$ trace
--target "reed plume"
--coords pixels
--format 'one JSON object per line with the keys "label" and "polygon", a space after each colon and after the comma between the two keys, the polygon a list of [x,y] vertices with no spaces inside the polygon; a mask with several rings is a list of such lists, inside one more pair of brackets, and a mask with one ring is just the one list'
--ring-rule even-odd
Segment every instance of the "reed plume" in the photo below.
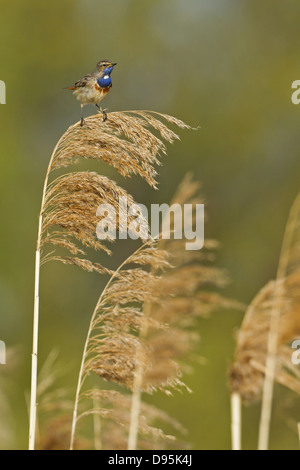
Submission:
{"label": "reed plume", "polygon": [[[37,422],[36,445],[37,450],[67,450],[70,439],[70,429],[72,414],[72,402],[69,391],[64,386],[58,385],[65,374],[64,367],[59,365],[58,360],[58,352],[53,349],[49,354],[39,371],[38,378],[37,396],[39,405],[38,408]],[[77,438],[75,444],[76,448],[84,449],[87,444],[84,440]]]}
{"label": "reed plume", "polygon": [[[185,384],[182,377],[186,368],[182,362],[194,350],[199,338],[195,330],[196,317],[208,315],[214,308],[236,306],[235,302],[225,299],[213,290],[224,285],[227,281],[225,273],[211,264],[216,244],[214,240],[207,240],[203,251],[185,252],[183,240],[160,240],[147,241],[124,261],[112,276],[101,295],[92,316],[83,354],[74,408],[71,447],[72,449],[77,425],[86,415],[94,414],[100,417],[102,430],[100,448],[115,448],[116,439],[110,440],[110,436],[117,436],[119,443],[117,448],[127,449],[163,448],[162,445],[175,445],[174,437],[167,435],[159,428],[153,425],[153,418],[171,423],[176,430],[180,429],[178,423],[161,411],[142,402],[142,393],[151,394],[159,390],[169,395],[175,390],[189,389]],[[188,176],[182,184],[174,201],[182,204],[197,200],[198,185]],[[122,392],[115,390],[84,390],[83,386],[88,376],[93,373],[108,382],[124,387]],[[100,406],[94,408],[92,399],[96,392]],[[86,405],[86,398],[90,398],[90,405]],[[106,429],[102,422],[106,422]]]}
{"label": "reed plume", "polygon": [[235,353],[235,361],[230,371],[230,381],[232,393],[240,397],[244,402],[249,404],[263,399],[260,427],[259,448],[266,449],[268,444],[269,431],[273,393],[273,382],[275,381],[300,395],[300,371],[292,361],[292,350],[290,346],[291,342],[300,335],[300,228],[300,194],[296,199],[292,207],[285,231],[277,273],[276,281],[271,281],[260,290],[248,307],[240,329],[237,336],[237,345]]}
{"label": "reed plume", "polygon": [[[106,163],[112,166],[123,176],[139,175],[153,187],[157,187],[155,164],[159,164],[161,155],[166,153],[165,141],[171,143],[180,137],[167,126],[173,124],[181,128],[190,128],[180,120],[163,114],[141,111],[110,113],[109,118],[103,124],[100,114],[87,118],[83,127],[79,122],[69,128],[58,141],[51,156],[44,183],[39,217],[35,269],[35,284],[33,330],[29,447],[34,450],[35,440],[36,416],[38,332],[40,268],[48,260],[58,260],[64,263],[75,265],[88,271],[111,274],[106,267],[85,257],[85,248],[91,248],[111,254],[108,244],[100,242],[96,237],[96,211],[99,204],[111,204],[114,208],[122,210],[119,205],[119,196],[125,196],[130,203],[134,200],[113,181],[94,172],[70,172],[56,177],[50,182],[53,172],[74,165],[81,159],[90,159]],[[67,255],[61,256],[56,249],[66,250]],[[54,252],[49,252],[48,245],[54,247]],[[128,218],[127,225],[131,222]],[[120,228],[118,218],[117,223]]]}

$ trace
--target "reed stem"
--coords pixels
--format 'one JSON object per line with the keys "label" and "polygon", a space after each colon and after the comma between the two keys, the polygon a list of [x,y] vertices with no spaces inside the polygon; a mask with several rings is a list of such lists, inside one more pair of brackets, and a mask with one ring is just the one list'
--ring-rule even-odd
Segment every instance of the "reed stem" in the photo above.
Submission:
{"label": "reed stem", "polygon": [[[134,376],[133,386],[133,390],[131,402],[130,419],[127,449],[130,450],[136,450],[137,446],[138,433],[139,427],[139,419],[141,404],[141,393],[143,378],[143,363],[141,355],[142,355],[141,345],[137,352],[136,365],[137,363],[136,370]],[[145,337],[147,330],[147,326],[143,322],[139,335],[141,340]]]}
{"label": "reed stem", "polygon": [[276,359],[278,336],[281,312],[281,308],[282,282],[286,275],[289,262],[290,253],[293,242],[294,231],[298,220],[300,205],[300,195],[298,195],[291,209],[289,216],[286,230],[284,235],[278,267],[275,286],[273,303],[270,315],[270,324],[267,349],[267,354],[265,376],[263,390],[261,414],[259,428],[258,450],[267,450],[268,448],[272,407],[274,382],[276,369]]}
{"label": "reed stem", "polygon": [[241,450],[241,398],[239,393],[235,392],[231,394],[231,426],[232,446],[232,450]]}
{"label": "reed stem", "polygon": [[33,332],[32,361],[31,384],[30,412],[29,444],[29,450],[34,450],[35,440],[36,416],[36,410],[37,402],[36,404],[37,388],[37,364],[38,342],[38,336],[39,304],[39,288],[40,266],[40,251],[38,250],[36,251],[35,274],[35,284],[34,307]]}
{"label": "reed stem", "polygon": [[[48,166],[45,178],[42,195],[41,209],[39,215],[38,232],[35,265],[35,279],[34,302],[33,327],[32,359],[31,366],[31,388],[30,405],[29,428],[29,450],[34,450],[35,448],[36,422],[37,402],[37,379],[38,357],[38,335],[39,331],[38,327],[39,323],[39,292],[40,278],[41,256],[42,228],[43,218],[43,214],[49,177],[52,167],[54,157],[59,146],[64,136],[64,134],[57,143],[52,153]],[[77,126],[76,124],[69,128]]]}
{"label": "reed stem", "polygon": [[[74,450],[74,442],[75,438],[76,428],[78,413],[78,408],[81,389],[84,381],[84,369],[88,348],[96,317],[99,312],[99,308],[101,304],[103,298],[106,291],[115,278],[126,263],[127,259],[124,260],[124,261],[118,268],[110,278],[100,296],[91,318],[86,338],[82,356],[80,369],[78,379],[75,398],[71,431],[70,450]],[[137,252],[141,250],[143,246],[137,250]]]}

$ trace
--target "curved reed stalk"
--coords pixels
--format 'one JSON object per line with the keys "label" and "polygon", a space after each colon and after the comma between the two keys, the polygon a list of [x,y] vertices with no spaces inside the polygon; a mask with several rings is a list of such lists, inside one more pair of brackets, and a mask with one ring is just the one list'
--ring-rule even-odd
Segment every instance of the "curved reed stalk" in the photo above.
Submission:
{"label": "curved reed stalk", "polygon": [[300,394],[300,375],[298,370],[291,360],[291,348],[287,345],[300,334],[300,320],[299,316],[300,298],[300,252],[299,248],[300,234],[300,195],[298,195],[292,207],[286,228],[282,246],[276,281],[270,282],[260,290],[247,309],[237,337],[237,345],[235,355],[235,361],[230,371],[231,392],[239,394],[245,403],[252,403],[262,399],[262,408],[259,437],[259,449],[267,449],[268,445],[274,380],[297,393]]}
{"label": "curved reed stalk", "polygon": [[[296,272],[298,275],[300,268],[300,252],[299,248],[300,240],[300,193],[294,203],[291,210],[284,237],[282,247],[276,278],[274,298],[270,315],[270,326],[268,338],[268,343],[265,376],[263,390],[261,417],[259,431],[259,437],[258,450],[267,450],[268,446],[273,395],[273,391],[276,363],[276,356],[278,344],[280,320],[282,313],[282,290],[283,286],[282,281]],[[300,323],[299,320],[295,322],[297,330]]]}
{"label": "curved reed stalk", "polygon": [[[173,352],[173,358],[180,357],[187,344],[191,343],[186,351],[193,348],[197,342],[197,336],[186,330],[192,328],[196,316],[206,316],[212,311],[220,307],[240,309],[241,305],[237,302],[225,298],[210,290],[204,290],[209,286],[216,288],[223,287],[227,281],[226,272],[205,263],[214,259],[214,251],[218,245],[215,240],[206,239],[203,251],[185,251],[185,240],[165,239],[161,234],[158,247],[169,254],[172,265],[173,266],[161,275],[159,292],[161,296],[159,305],[151,299],[143,305],[144,318],[158,318],[162,321],[167,321],[170,329],[175,338],[181,328],[181,351]],[[134,377],[128,441],[128,450],[135,450],[137,446],[140,414],[142,403],[143,382],[145,374],[142,360],[138,362]],[[194,181],[191,174],[187,174],[179,186],[171,202],[170,207],[177,204],[182,207],[186,204],[194,205],[202,203],[199,193],[200,186],[198,182]],[[144,342],[151,334],[149,330],[149,322],[144,321],[140,329],[139,336]],[[189,212],[185,219],[185,223],[191,223],[195,225],[195,213]],[[180,213],[176,212],[174,216],[173,224],[175,229],[178,225],[176,218]],[[168,348],[168,336],[164,333],[166,343]],[[166,214],[165,219],[169,220],[169,214]],[[165,224],[162,220],[162,233]],[[143,352],[137,351],[137,355]]]}
{"label": "curved reed stalk", "polygon": [[[57,150],[63,140],[64,136],[62,136],[57,143],[51,155],[46,174],[42,194],[42,200],[38,223],[38,231],[36,252],[35,265],[35,279],[34,302],[33,331],[32,361],[31,370],[31,388],[30,409],[29,432],[29,450],[33,450],[35,446],[36,421],[37,391],[37,370],[38,348],[38,333],[39,311],[39,288],[40,278],[41,256],[42,225],[43,219],[43,213],[45,204],[46,192],[50,173],[52,169],[54,157],[55,157]],[[76,125],[69,128],[73,129]]]}
{"label": "curved reed stalk", "polygon": [[[69,396],[68,390],[64,387],[58,385],[58,381],[65,375],[64,366],[58,364],[58,353],[52,350],[40,368],[38,375],[38,399],[39,403],[37,421],[36,446],[37,450],[64,450],[68,448],[70,436],[71,413],[73,403]],[[78,448],[84,449],[86,444],[83,440],[77,439],[76,444]]]}
{"label": "curved reed stalk", "polygon": [[[136,353],[137,355],[137,364],[134,376],[130,415],[130,421],[128,437],[128,450],[136,450],[138,437],[139,425],[138,426],[142,400],[142,385],[144,372],[143,367],[142,352],[139,348]],[[195,196],[198,189],[198,184],[192,181],[191,176],[187,175],[181,185],[171,203],[171,206],[178,203],[183,207],[183,203],[191,203],[190,198]],[[139,332],[139,338],[144,341],[147,336],[148,330],[147,322],[143,322]],[[151,313],[151,300],[145,304],[144,303],[143,312],[144,316],[146,319],[150,317]],[[163,248],[167,241],[160,237],[159,246]],[[165,217],[170,218],[170,213],[167,213]],[[175,227],[175,220],[174,222],[173,221]]]}
{"label": "curved reed stalk", "polygon": [[[193,332],[195,319],[199,316],[204,316],[217,307],[236,307],[237,303],[225,299],[211,290],[210,287],[222,287],[226,281],[226,277],[222,271],[210,265],[213,250],[217,246],[213,240],[206,240],[206,247],[200,252],[186,252],[183,248],[184,244],[182,240],[166,240],[159,242],[151,240],[126,259],[112,276],[100,297],[91,319],[81,364],[74,409],[71,448],[73,448],[76,426],[83,417],[92,414],[98,414],[105,420],[110,421],[110,435],[118,435],[119,445],[121,449],[152,448],[152,439],[156,439],[154,449],[164,441],[174,444],[174,437],[165,435],[162,430],[149,424],[156,416],[165,421],[166,417],[161,411],[147,408],[142,400],[142,393],[152,393],[159,389],[169,395],[175,390],[184,388],[188,390],[182,379],[184,368],[180,361],[197,345],[198,335]],[[89,373],[94,373],[104,380],[117,384],[128,390],[131,394],[104,390],[98,391],[98,396],[102,405],[100,409],[88,409],[79,411],[79,405],[87,396],[95,397],[95,390],[84,392],[83,385]],[[195,199],[195,190],[199,186],[187,178],[181,188],[182,204]],[[102,444],[115,449],[102,426]],[[173,422],[176,429],[178,424]]]}
{"label": "curved reed stalk", "polygon": [[[160,120],[163,119],[182,128],[189,128],[182,121],[166,115],[142,111],[110,113],[108,120],[103,123],[99,114],[86,119],[84,127],[77,123],[69,128],[59,140],[52,153],[47,170],[43,188],[41,206],[39,217],[35,267],[35,282],[31,385],[29,440],[29,450],[35,449],[36,411],[38,342],[39,298],[40,268],[43,263],[51,259],[78,266],[85,270],[111,274],[110,270],[99,264],[74,255],[85,255],[83,247],[90,247],[110,253],[109,247],[95,239],[96,229],[96,210],[100,203],[108,203],[119,209],[119,196],[126,196],[132,202],[131,197],[112,181],[95,173],[89,172],[68,173],[57,178],[49,184],[50,172],[76,164],[80,158],[96,160],[110,164],[123,176],[139,175],[147,181],[152,187],[156,187],[154,164],[159,164],[159,155],[167,152],[163,140],[171,143],[179,137]],[[41,251],[47,243],[59,248],[67,250],[71,256],[45,254]],[[160,137],[155,136],[153,131],[158,131]]]}
{"label": "curved reed stalk", "polygon": [[[126,326],[126,321],[130,324],[137,320],[134,317],[135,311],[122,308],[122,303],[130,299],[131,303],[149,295],[148,288],[152,279],[147,275],[146,271],[138,270],[134,273],[131,271],[121,273],[125,266],[138,261],[142,263],[149,262],[149,258],[158,267],[164,266],[166,262],[162,253],[151,250],[152,241],[149,241],[137,249],[135,253],[125,260],[112,275],[99,298],[96,306],[92,315],[84,347],[77,385],[73,415],[70,449],[73,450],[77,422],[78,418],[78,407],[83,384],[87,376],[91,371],[95,371],[98,375],[112,379],[119,382],[127,383],[128,379],[121,369],[120,365],[117,362],[115,370],[110,370],[110,363],[114,358],[113,356],[118,350],[117,342],[112,339],[111,344],[111,349],[115,349],[112,353],[112,358],[108,357],[107,362],[107,371],[102,364],[102,370],[99,372],[97,359],[100,349],[105,353],[106,346],[101,335],[95,335],[92,339],[92,334],[101,329],[112,335],[119,333],[109,325],[115,321],[115,304],[111,313],[107,304],[113,300],[120,302],[118,314],[123,316],[118,320],[122,327]],[[106,315],[101,312],[105,307],[107,311]],[[121,350],[121,343],[118,349]],[[106,351],[109,353],[109,346]],[[117,288],[113,285],[117,283]],[[127,281],[126,274],[129,278]],[[142,281],[142,285],[138,284]],[[122,360],[120,356],[119,361]]]}
{"label": "curved reed stalk", "polygon": [[241,450],[241,426],[242,428],[241,418],[242,414],[241,413],[241,398],[239,393],[233,392],[231,395],[231,428],[232,446],[232,450]]}

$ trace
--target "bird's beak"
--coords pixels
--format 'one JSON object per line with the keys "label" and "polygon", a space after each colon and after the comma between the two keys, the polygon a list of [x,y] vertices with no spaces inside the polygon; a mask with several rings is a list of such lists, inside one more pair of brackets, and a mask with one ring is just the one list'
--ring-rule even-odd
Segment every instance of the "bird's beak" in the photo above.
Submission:
{"label": "bird's beak", "polygon": [[117,65],[117,63],[113,63],[111,64],[113,67]]}

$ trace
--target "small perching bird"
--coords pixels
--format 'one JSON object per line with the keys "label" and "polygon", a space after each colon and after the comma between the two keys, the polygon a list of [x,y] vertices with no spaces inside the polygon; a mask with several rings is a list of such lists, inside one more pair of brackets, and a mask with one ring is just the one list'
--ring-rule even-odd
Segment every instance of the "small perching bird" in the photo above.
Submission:
{"label": "small perching bird", "polygon": [[98,103],[104,100],[112,86],[112,81],[110,76],[116,63],[111,62],[107,60],[98,61],[96,68],[93,72],[86,75],[81,79],[76,82],[73,86],[65,88],[65,89],[74,91],[73,92],[81,103],[81,127],[84,123],[83,114],[83,106],[87,104],[94,104],[103,114],[103,121],[107,120],[107,115],[105,111],[100,108]]}

